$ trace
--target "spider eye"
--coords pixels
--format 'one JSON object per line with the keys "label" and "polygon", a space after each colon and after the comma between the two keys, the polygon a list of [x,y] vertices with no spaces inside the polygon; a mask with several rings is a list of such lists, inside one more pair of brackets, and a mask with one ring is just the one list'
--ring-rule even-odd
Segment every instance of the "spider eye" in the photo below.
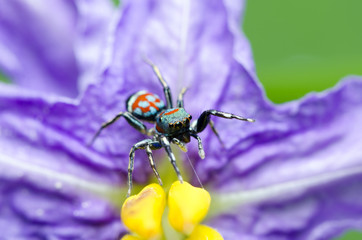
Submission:
{"label": "spider eye", "polygon": [[181,127],[182,123],[181,122],[177,122],[176,125],[176,127]]}
{"label": "spider eye", "polygon": [[193,119],[192,118],[191,114],[190,116],[189,114],[189,120]]}

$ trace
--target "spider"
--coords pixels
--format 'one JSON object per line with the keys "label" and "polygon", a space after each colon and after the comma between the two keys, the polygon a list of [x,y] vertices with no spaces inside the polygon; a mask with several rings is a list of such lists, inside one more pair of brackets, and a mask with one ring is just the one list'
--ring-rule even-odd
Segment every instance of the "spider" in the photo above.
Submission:
{"label": "spider", "polygon": [[[159,68],[148,59],[144,59],[147,64],[151,66],[153,71],[162,85],[166,100],[166,104],[162,101],[158,95],[142,90],[131,95],[126,102],[126,107],[127,111],[118,113],[114,118],[102,124],[98,131],[95,134],[89,144],[92,144],[99,135],[101,131],[117,121],[120,117],[124,117],[130,125],[143,134],[152,137],[141,141],[134,144],[129,153],[128,178],[128,188],[127,197],[130,197],[132,186],[132,175],[134,167],[134,161],[135,151],[139,149],[145,149],[151,167],[160,185],[162,185],[162,181],[155,165],[152,153],[152,150],[164,148],[180,182],[184,183],[181,174],[176,164],[175,156],[171,150],[170,143],[176,144],[182,151],[186,152],[185,143],[190,142],[190,137],[195,138],[198,142],[198,153],[200,158],[204,159],[205,155],[201,139],[197,134],[203,131],[209,125],[221,144],[223,144],[213,122],[210,118],[211,115],[228,119],[236,119],[250,122],[254,122],[254,119],[246,118],[229,113],[213,110],[205,110],[196,121],[191,122],[192,116],[185,111],[183,97],[188,88],[183,88],[180,93],[177,100],[177,106],[173,107],[171,92],[168,85],[162,76]],[[148,129],[140,120],[155,123],[155,127]]]}

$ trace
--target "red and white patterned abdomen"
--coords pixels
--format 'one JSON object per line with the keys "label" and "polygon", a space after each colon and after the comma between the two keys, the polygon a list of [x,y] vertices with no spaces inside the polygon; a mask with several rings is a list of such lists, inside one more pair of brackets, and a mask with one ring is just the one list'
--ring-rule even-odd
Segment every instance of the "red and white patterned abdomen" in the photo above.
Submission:
{"label": "red and white patterned abdomen", "polygon": [[140,119],[151,121],[155,121],[155,117],[156,117],[158,113],[165,109],[165,105],[163,101],[160,99],[158,95],[144,91],[139,91],[129,97],[126,103],[127,111],[131,112],[132,114],[133,115]]}

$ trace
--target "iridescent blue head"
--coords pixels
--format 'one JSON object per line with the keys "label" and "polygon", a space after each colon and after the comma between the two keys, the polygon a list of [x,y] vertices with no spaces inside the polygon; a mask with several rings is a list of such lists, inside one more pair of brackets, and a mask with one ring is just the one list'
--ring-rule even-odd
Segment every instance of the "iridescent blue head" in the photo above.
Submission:
{"label": "iridescent blue head", "polygon": [[[192,116],[183,109],[185,108],[172,108],[162,111],[157,117],[156,126],[156,130],[164,135],[169,136],[173,136],[185,142],[189,142],[189,136],[188,132],[190,127],[190,122],[192,118]],[[182,136],[185,132],[187,136]]]}

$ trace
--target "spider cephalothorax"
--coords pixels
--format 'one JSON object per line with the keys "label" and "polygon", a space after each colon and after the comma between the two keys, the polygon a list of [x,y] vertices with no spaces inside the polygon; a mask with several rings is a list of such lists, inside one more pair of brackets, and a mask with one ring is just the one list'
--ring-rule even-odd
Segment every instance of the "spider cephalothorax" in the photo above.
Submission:
{"label": "spider cephalothorax", "polygon": [[157,133],[162,134],[169,137],[174,137],[186,143],[190,141],[189,136],[187,141],[183,136],[185,133],[189,133],[190,123],[192,116],[185,111],[184,108],[172,108],[163,111],[159,114],[157,116],[156,121],[156,125],[155,130],[156,128]]}
{"label": "spider cephalothorax", "polygon": [[[161,74],[157,66],[148,60],[145,61],[150,65],[157,76],[163,87],[166,99],[166,104],[155,94],[145,91],[140,91],[133,94],[129,97],[126,103],[126,107],[127,111],[118,113],[114,118],[107,122],[103,123],[101,127],[94,136],[91,143],[96,139],[102,130],[117,121],[120,117],[124,117],[130,125],[142,133],[152,137],[141,141],[137,143],[132,147],[129,155],[128,178],[128,196],[130,195],[132,187],[132,174],[134,166],[134,157],[136,149],[145,149],[152,169],[160,184],[162,185],[162,181],[156,169],[153,158],[152,150],[163,148],[165,149],[181,183],[184,181],[176,164],[175,157],[171,150],[170,143],[173,143],[179,146],[181,150],[186,151],[185,143],[190,142],[190,137],[195,138],[198,142],[199,156],[204,159],[205,155],[201,140],[197,133],[201,132],[209,125],[220,141],[222,143],[218,134],[210,117],[212,115],[229,119],[233,118],[245,121],[254,122],[254,119],[245,118],[229,113],[222,112],[215,110],[207,110],[203,112],[197,120],[191,123],[192,116],[185,111],[183,100],[184,95],[187,89],[183,88],[177,99],[177,107],[173,107],[170,89]],[[149,129],[139,120],[147,121],[155,124],[154,128]]]}

